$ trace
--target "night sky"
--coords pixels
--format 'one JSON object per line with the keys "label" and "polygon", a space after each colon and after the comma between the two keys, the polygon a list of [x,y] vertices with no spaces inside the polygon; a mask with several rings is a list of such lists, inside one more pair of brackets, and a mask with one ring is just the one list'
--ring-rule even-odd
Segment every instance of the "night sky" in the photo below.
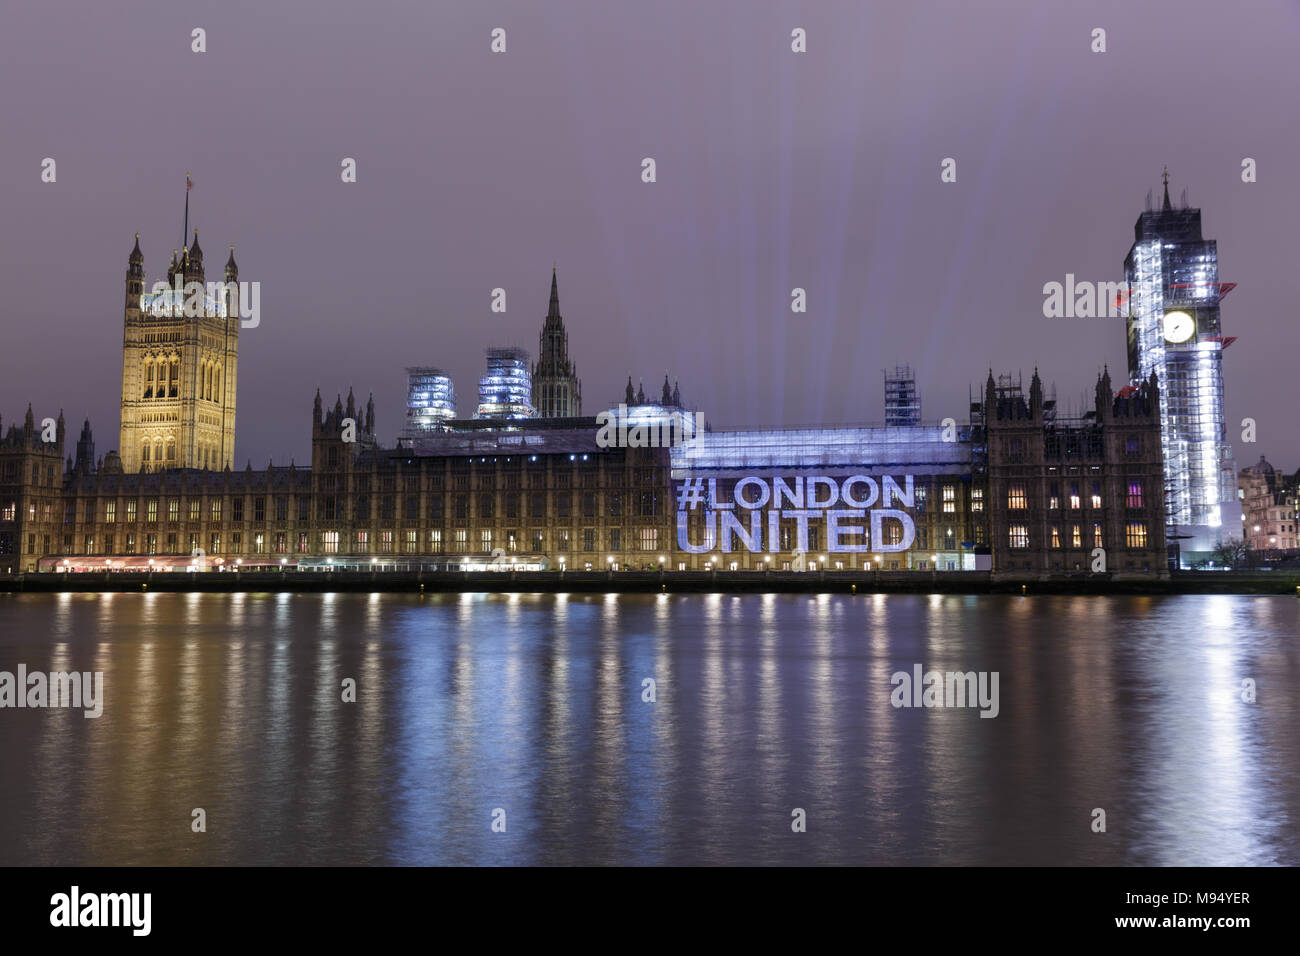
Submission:
{"label": "night sky", "polygon": [[[32,401],[38,418],[65,409],[72,434],[89,415],[100,455],[117,445],[124,269],[137,230],[151,284],[181,240],[185,172],[211,280],[234,242],[242,279],[262,282],[261,327],[241,330],[236,462],[308,461],[313,392],[375,394],[380,440],[390,445],[401,425],[405,365],[440,365],[453,373],[462,414],[472,414],[486,345],[517,344],[536,352],[553,262],[587,415],[620,400],[629,373],[656,394],[666,370],[715,427],[883,421],[882,367],[908,362],[916,368],[927,421],[966,417],[969,390],[992,368],[1054,380],[1063,410],[1079,410],[1104,362],[1118,386],[1126,376],[1123,319],[1044,319],[1044,282],[1120,280],[1136,217],[1167,163],[1175,202],[1184,187],[1219,247],[1221,281],[1240,283],[1223,304],[1223,333],[1241,337],[1225,355],[1228,431],[1240,468],[1266,454],[1276,467],[1300,467],[1296,243],[1300,166],[1300,6],[1295,0],[1096,2],[676,2],[231,2],[86,4],[58,1],[6,6],[0,38],[0,278],[4,282],[0,410],[7,428]],[[1239,422],[1257,419],[1259,444],[1242,444]],[[358,183],[340,182],[342,158],[358,160]],[[507,53],[488,51],[493,27],[507,30]],[[808,313],[791,314],[790,292],[807,289]],[[57,160],[57,184],[40,182],[42,158]],[[957,159],[957,183],[939,182],[943,158]],[[508,312],[490,312],[490,291],[507,289]],[[793,28],[807,29],[808,53],[790,52]],[[1107,53],[1090,52],[1092,28],[1107,29]],[[1258,183],[1241,182],[1242,158],[1258,161]],[[192,28],[207,30],[207,53],[190,52]],[[641,183],[641,159],[656,159],[658,182]]]}

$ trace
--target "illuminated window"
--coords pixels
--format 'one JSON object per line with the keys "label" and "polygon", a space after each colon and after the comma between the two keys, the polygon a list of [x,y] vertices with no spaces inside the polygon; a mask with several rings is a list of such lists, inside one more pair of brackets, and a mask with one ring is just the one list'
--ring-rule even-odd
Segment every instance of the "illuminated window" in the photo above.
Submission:
{"label": "illuminated window", "polygon": [[405,531],[404,549],[404,553],[411,554],[416,553],[418,548],[418,532],[414,529],[409,529]]}
{"label": "illuminated window", "polygon": [[210,520],[215,521],[220,521],[222,513],[222,502],[220,498],[213,498],[210,503]]}
{"label": "illuminated window", "polygon": [[254,532],[254,541],[253,554],[261,554],[265,552],[265,536],[263,532]]}
{"label": "illuminated window", "polygon": [[148,500],[146,509],[148,522],[156,522],[158,519],[158,499],[151,499]]}
{"label": "illuminated window", "polygon": [[982,488],[973,488],[971,491],[971,510],[974,512],[983,512],[984,508],[984,497]]}
{"label": "illuminated window", "polygon": [[464,529],[458,529],[453,533],[455,534],[454,543],[456,548],[459,553],[464,553],[468,547],[468,531]]}
{"label": "illuminated window", "polygon": [[323,541],[322,545],[324,554],[333,554],[338,553],[339,533],[336,531],[328,531],[323,533],[322,537]]}
{"label": "illuminated window", "polygon": [[430,553],[439,554],[443,553],[443,538],[441,529],[434,529],[429,532],[429,549]]}
{"label": "illuminated window", "polygon": [[389,554],[393,553],[393,533],[390,529],[381,531],[380,551],[384,554]]}
{"label": "illuminated window", "polygon": [[1054,524],[1051,528],[1051,548],[1060,550],[1061,546],[1059,527]]}
{"label": "illuminated window", "polygon": [[180,498],[171,498],[168,502],[168,521],[179,521],[180,505]]}
{"label": "illuminated window", "polygon": [[942,488],[943,513],[955,513],[956,488],[953,485],[945,483]]}
{"label": "illuminated window", "polygon": [[1027,498],[1024,484],[1016,483],[1009,486],[1008,491],[1008,508],[1014,510],[1022,510],[1027,508]]}
{"label": "illuminated window", "polygon": [[1126,506],[1131,509],[1139,509],[1143,507],[1143,492],[1141,480],[1129,480],[1126,501]]}
{"label": "illuminated window", "polygon": [[1027,526],[1023,525],[1011,525],[1009,531],[1009,543],[1011,548],[1029,548],[1029,538]]}
{"label": "illuminated window", "polygon": [[1081,548],[1082,546],[1081,526],[1075,523],[1072,527],[1072,532],[1071,539],[1073,548]]}
{"label": "illuminated window", "polygon": [[105,522],[110,523],[114,523],[116,520],[116,502],[111,500],[105,502]]}
{"label": "illuminated window", "polygon": [[1069,493],[1070,508],[1077,511],[1081,506],[1081,499],[1079,491],[1079,487],[1077,483],[1071,483]]}
{"label": "illuminated window", "polygon": [[1093,528],[1093,547],[1099,548],[1104,547],[1102,527],[1100,523],[1094,523]]}
{"label": "illuminated window", "polygon": [[1098,509],[1102,507],[1101,484],[1099,481],[1093,481],[1091,489],[1091,508]]}
{"label": "illuminated window", "polygon": [[639,529],[639,550],[645,552],[658,550],[658,529],[651,527],[643,527]]}
{"label": "illuminated window", "polygon": [[1139,521],[1137,522],[1129,522],[1126,526],[1126,544],[1129,549],[1145,549],[1147,546],[1147,522]]}
{"label": "illuminated window", "polygon": [[480,531],[480,549],[484,552],[490,552],[492,549],[492,532],[488,528]]}

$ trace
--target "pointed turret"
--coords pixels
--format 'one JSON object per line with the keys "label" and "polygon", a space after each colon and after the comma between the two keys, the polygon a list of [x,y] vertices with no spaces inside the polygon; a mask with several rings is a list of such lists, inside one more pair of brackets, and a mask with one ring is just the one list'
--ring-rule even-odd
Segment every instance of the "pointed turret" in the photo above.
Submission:
{"label": "pointed turret", "polygon": [[352,388],[350,386],[345,411],[345,417],[354,421],[356,417],[355,412],[355,401]]}
{"label": "pointed turret", "polygon": [[1167,166],[1165,166],[1162,177],[1164,190],[1163,197],[1163,203],[1162,210],[1167,211],[1172,210],[1168,187],[1169,181],[1169,176]]}
{"label": "pointed turret", "polygon": [[635,401],[635,397],[633,389],[631,376],[629,375],[626,387],[625,396],[625,404],[629,406],[633,405]]}
{"label": "pointed turret", "polygon": [[373,434],[375,421],[375,417],[373,397],[373,393],[370,393],[367,404],[367,408],[365,429],[368,434]]}
{"label": "pointed turret", "polygon": [[666,372],[661,394],[661,404],[665,406],[670,405],[672,398],[668,375]]}
{"label": "pointed turret", "polygon": [[638,389],[636,397],[636,401],[638,405],[645,405],[646,400],[642,382],[638,382]]}
{"label": "pointed turret", "polygon": [[679,388],[676,380],[675,379],[671,399],[672,405],[675,407],[681,407],[681,400]]}
{"label": "pointed turret", "polygon": [[322,402],[319,387],[315,395],[313,416],[314,418],[314,425],[318,425],[322,424]]}
{"label": "pointed turret", "polygon": [[553,267],[553,270],[547,319],[560,319],[557,279],[556,267]]}

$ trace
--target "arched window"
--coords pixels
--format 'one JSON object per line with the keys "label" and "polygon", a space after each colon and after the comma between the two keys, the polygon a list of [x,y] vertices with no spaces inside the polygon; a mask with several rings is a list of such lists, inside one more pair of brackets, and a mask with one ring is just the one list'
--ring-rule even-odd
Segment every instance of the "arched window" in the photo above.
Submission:
{"label": "arched window", "polygon": [[148,463],[151,459],[151,445],[146,441],[142,446],[142,461]]}
{"label": "arched window", "polygon": [[154,453],[155,462],[163,462],[163,446],[161,440],[155,440]]}
{"label": "arched window", "polygon": [[179,393],[179,371],[180,361],[178,357],[174,357],[170,360],[168,391],[169,397],[178,397]]}
{"label": "arched window", "polygon": [[166,460],[170,462],[175,460],[176,455],[175,444],[174,440],[167,443],[166,456]]}
{"label": "arched window", "polygon": [[143,393],[143,398],[149,398],[153,397],[154,377],[155,367],[150,357],[144,358],[145,376],[145,387]]}

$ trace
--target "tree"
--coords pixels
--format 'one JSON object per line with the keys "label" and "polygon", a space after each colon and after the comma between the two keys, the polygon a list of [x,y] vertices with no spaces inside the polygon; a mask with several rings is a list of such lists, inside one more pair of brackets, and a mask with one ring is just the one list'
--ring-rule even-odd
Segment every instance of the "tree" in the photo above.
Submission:
{"label": "tree", "polygon": [[1212,553],[1214,562],[1235,570],[1246,564],[1249,553],[1249,549],[1245,541],[1240,538],[1227,538]]}

